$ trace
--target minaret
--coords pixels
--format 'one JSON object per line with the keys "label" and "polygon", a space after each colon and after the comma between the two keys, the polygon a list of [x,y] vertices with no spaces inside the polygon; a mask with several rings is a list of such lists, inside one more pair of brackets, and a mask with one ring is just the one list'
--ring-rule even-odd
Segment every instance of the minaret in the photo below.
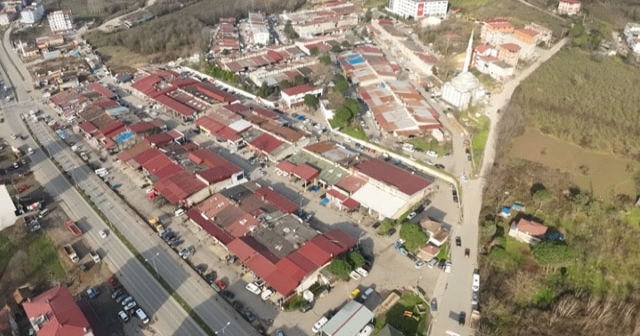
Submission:
{"label": "minaret", "polygon": [[474,31],[472,30],[468,45],[466,52],[464,65],[463,70],[462,72],[465,73],[469,71],[469,67],[470,67],[472,53],[473,37]]}

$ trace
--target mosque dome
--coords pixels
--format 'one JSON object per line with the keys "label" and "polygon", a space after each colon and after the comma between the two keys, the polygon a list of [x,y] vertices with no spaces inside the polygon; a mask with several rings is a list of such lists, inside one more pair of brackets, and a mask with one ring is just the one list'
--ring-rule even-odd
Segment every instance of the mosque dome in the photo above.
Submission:
{"label": "mosque dome", "polygon": [[480,87],[480,83],[476,76],[469,72],[462,72],[452,79],[450,83],[457,91],[462,92],[471,92],[476,90]]}

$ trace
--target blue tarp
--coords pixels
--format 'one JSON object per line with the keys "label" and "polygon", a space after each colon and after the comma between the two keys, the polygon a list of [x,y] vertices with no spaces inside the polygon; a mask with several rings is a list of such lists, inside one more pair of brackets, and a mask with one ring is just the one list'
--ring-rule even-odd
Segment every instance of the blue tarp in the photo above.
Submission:
{"label": "blue tarp", "polygon": [[509,207],[505,206],[501,209],[500,213],[506,215],[510,215],[511,213],[511,208]]}
{"label": "blue tarp", "polygon": [[327,205],[329,203],[329,199],[328,198],[325,198],[321,199],[320,203],[323,205]]}
{"label": "blue tarp", "polygon": [[126,131],[128,132],[121,133],[116,139],[116,142],[119,143],[121,143],[134,136],[134,133],[130,131]]}
{"label": "blue tarp", "polygon": [[350,54],[347,56],[348,62],[351,65],[356,65],[362,63],[364,63],[364,60],[360,55],[356,54]]}
{"label": "blue tarp", "polygon": [[298,115],[297,118],[297,120],[304,121],[306,118],[302,115]]}
{"label": "blue tarp", "polygon": [[67,137],[67,133],[64,131],[58,130],[57,133],[62,139],[65,139]]}

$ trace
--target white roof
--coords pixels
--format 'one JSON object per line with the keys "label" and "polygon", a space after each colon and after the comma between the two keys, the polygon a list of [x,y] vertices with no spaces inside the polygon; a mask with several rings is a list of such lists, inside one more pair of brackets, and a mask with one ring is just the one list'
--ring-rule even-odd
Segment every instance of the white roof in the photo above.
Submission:
{"label": "white roof", "polygon": [[227,126],[237,132],[243,131],[251,127],[252,125],[251,123],[243,119],[241,119],[239,120],[234,122]]}
{"label": "white roof", "polygon": [[15,214],[16,208],[6,187],[6,185],[0,185],[0,230],[4,229],[15,224],[17,218]]}
{"label": "white roof", "polygon": [[373,312],[358,302],[352,300],[347,303],[337,314],[321,328],[323,335],[332,336],[356,336],[365,326],[371,322],[374,317]]}
{"label": "white roof", "polygon": [[388,193],[369,182],[353,194],[352,193],[351,198],[357,201],[366,208],[370,208],[381,214],[383,216],[389,218],[393,218],[400,209],[406,204],[407,200],[402,197]]}

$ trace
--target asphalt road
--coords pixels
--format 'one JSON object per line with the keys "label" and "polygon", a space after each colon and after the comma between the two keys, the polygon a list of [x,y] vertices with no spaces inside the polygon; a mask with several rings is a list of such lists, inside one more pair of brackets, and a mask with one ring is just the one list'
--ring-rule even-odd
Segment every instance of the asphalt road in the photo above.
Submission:
{"label": "asphalt road", "polygon": [[[218,299],[208,287],[170,250],[118,199],[98,177],[93,174],[71,150],[43,122],[29,123],[39,140],[65,169],[70,172],[76,184],[88,194],[101,210],[143,257],[148,258],[166,281],[195,311],[212,329],[218,331],[230,322],[224,331],[229,335],[257,335],[256,331],[223,301]],[[72,211],[73,219],[78,220],[90,244],[95,244],[101,251],[108,263],[116,269],[122,282],[144,309],[154,317],[154,327],[161,335],[204,335],[203,331],[186,313],[114,234],[103,240],[98,237],[98,230],[109,228],[47,158],[42,151],[37,150],[32,156],[34,175],[50,194],[65,202]],[[34,107],[52,113],[48,107],[37,103],[39,91],[31,92],[31,79],[16,54],[10,49],[9,38],[10,28],[2,40],[7,52],[0,52],[0,61],[13,85],[18,104],[9,104],[5,113],[4,133],[29,134],[20,120],[20,114],[27,112]],[[24,142],[15,144],[38,148],[33,139],[29,138]]]}
{"label": "asphalt road", "polygon": [[[491,117],[491,126],[488,140],[485,149],[480,177],[462,184],[463,222],[454,228],[453,236],[461,236],[463,246],[459,247],[453,246],[451,251],[452,273],[448,275],[443,291],[439,298],[439,312],[432,326],[431,335],[473,335],[469,325],[471,315],[472,275],[477,265],[478,237],[479,216],[482,205],[482,198],[485,180],[484,176],[489,173],[494,161],[496,144],[496,127],[500,120],[501,114],[497,113],[497,109],[503,109],[508,103],[513,93],[519,84],[542,64],[562,48],[569,40],[563,39],[549,50],[542,51],[540,56],[530,67],[526,69],[515,79],[505,84],[502,92],[492,96],[490,105],[487,109]],[[454,156],[455,162],[453,174],[460,176],[467,165],[461,137],[454,136]],[[457,315],[462,311],[466,313],[466,326],[458,326]],[[464,257],[464,248],[470,248],[471,254],[469,258]],[[481,277],[480,283],[481,287],[484,280]],[[481,308],[483,302],[479,302]]]}

